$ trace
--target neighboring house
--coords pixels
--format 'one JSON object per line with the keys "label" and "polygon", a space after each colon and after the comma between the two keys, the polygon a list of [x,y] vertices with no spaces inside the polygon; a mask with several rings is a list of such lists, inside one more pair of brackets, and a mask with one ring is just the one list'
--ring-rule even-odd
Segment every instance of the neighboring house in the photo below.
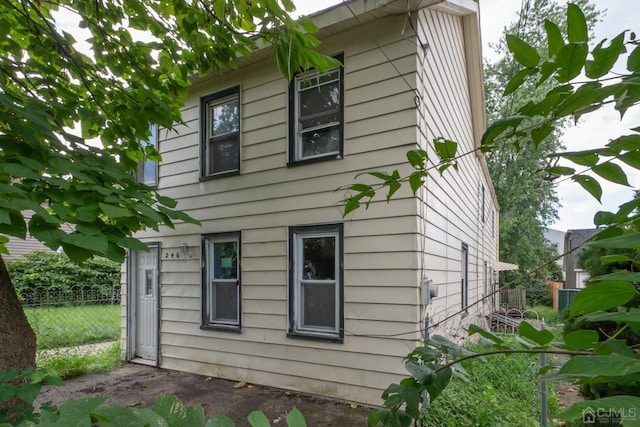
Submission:
{"label": "neighboring house", "polygon": [[565,285],[565,289],[584,288],[586,282],[589,278],[589,274],[579,266],[578,261],[580,252],[584,249],[584,247],[574,250],[573,249],[577,247],[600,231],[599,229],[575,229],[566,231],[564,242],[564,246],[567,253],[564,258],[564,268],[566,276]]}
{"label": "neighboring house", "polygon": [[[545,239],[548,241],[550,246],[555,249],[558,255],[562,255],[565,251],[564,247],[565,243],[565,233],[564,231],[548,228],[546,228],[544,234]],[[562,269],[563,277],[566,277],[566,273],[564,263],[564,257],[561,257],[556,260],[556,264],[558,264]]]}
{"label": "neighboring house", "polygon": [[[483,324],[488,304],[473,304],[489,292],[497,255],[498,207],[484,158],[478,148],[485,125],[481,54],[477,2],[465,0],[443,1],[358,0],[314,14],[323,52],[338,57],[345,65],[319,77],[312,71],[299,75],[290,84],[280,75],[268,48],[242,60],[239,69],[195,81],[184,109],[184,125],[171,132],[159,129],[158,148],[164,159],[158,169],[158,190],[179,201],[178,207],[201,221],[201,226],[186,224],[138,234],[152,250],[129,255],[123,327],[123,351],[128,361],[377,404],[382,390],[405,374],[402,359],[421,340],[425,312],[441,326],[430,333],[440,333],[453,323],[458,327],[452,334],[466,335],[460,326],[471,322]],[[342,217],[342,199],[349,193],[335,188],[353,183],[357,173],[368,170],[411,172],[405,157],[408,150],[426,149],[435,160],[431,141],[439,135],[458,142],[460,157],[458,170],[448,169],[442,177],[434,170],[415,198],[406,184],[388,204],[381,193],[369,207]]]}
{"label": "neighboring house", "polygon": [[[2,257],[5,261],[8,261],[27,254],[34,251],[56,252],[46,246],[40,241],[37,239],[32,237],[27,230],[26,238],[22,239],[12,236],[7,236],[10,241],[6,244],[9,254],[3,254]],[[25,222],[29,222],[34,212],[32,211],[23,211]],[[69,233],[73,231],[72,226],[65,224],[61,226],[62,230]]]}

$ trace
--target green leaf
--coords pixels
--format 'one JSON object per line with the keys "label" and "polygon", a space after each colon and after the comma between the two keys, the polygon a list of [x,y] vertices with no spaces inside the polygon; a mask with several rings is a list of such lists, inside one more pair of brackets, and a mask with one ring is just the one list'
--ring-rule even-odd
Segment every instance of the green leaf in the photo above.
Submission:
{"label": "green leaf", "polygon": [[547,34],[548,48],[548,52],[550,59],[557,55],[561,48],[565,45],[563,37],[561,32],[557,25],[550,20],[546,19],[544,23],[545,29]]}
{"label": "green leaf", "polygon": [[543,346],[553,341],[553,335],[550,331],[545,329],[539,331],[526,321],[522,321],[519,325],[518,330],[518,335],[522,337],[527,338],[531,340],[537,344]]}
{"label": "green leaf", "polygon": [[217,414],[207,421],[204,427],[235,427],[235,423],[232,419],[225,415],[221,414]]}
{"label": "green leaf", "polygon": [[623,185],[628,186],[630,185],[627,179],[626,174],[620,166],[614,163],[610,162],[605,162],[593,167],[592,170],[597,174],[603,178],[615,183]]}
{"label": "green leaf", "polygon": [[640,359],[616,354],[611,354],[607,355],[579,356],[574,356],[562,366],[558,372],[559,377],[579,378],[584,382],[589,382],[599,377],[611,378],[620,377],[637,373],[640,373]]}
{"label": "green leaf", "polygon": [[572,162],[582,166],[586,166],[591,167],[597,164],[599,156],[595,150],[584,150],[586,151],[575,152],[571,152],[561,153],[560,156]]}
{"label": "green leaf", "polygon": [[483,146],[489,146],[494,143],[494,141],[508,129],[511,128],[515,128],[527,117],[523,116],[513,116],[495,121],[487,128],[482,137],[481,144]]}
{"label": "green leaf", "polygon": [[588,314],[600,310],[607,310],[625,304],[638,293],[634,285],[626,281],[618,281],[608,280],[588,286],[580,291],[575,297],[570,307],[570,319],[579,315]]}
{"label": "green leaf", "polygon": [[444,390],[451,380],[453,371],[450,367],[447,367],[435,372],[435,378],[433,382],[426,385],[429,395],[430,402],[433,402]]}
{"label": "green leaf", "polygon": [[607,248],[634,249],[640,247],[640,232],[629,232],[629,233],[609,238],[598,240],[593,241],[587,244],[590,246],[601,248]]}
{"label": "green leaf", "polygon": [[575,182],[579,184],[595,198],[596,200],[601,201],[602,193],[602,188],[597,180],[587,175],[574,175],[571,179]]}
{"label": "green leaf", "polygon": [[617,61],[620,55],[624,50],[624,39],[625,33],[623,32],[613,39],[607,48],[602,48],[604,40],[597,45],[592,51],[593,61],[587,61],[585,65],[585,71],[588,78],[595,79],[605,76],[609,73]]}
{"label": "green leaf", "polygon": [[588,43],[588,28],[585,16],[581,9],[576,5],[569,2],[567,10],[567,27],[568,39],[570,43]]}
{"label": "green leaf", "polygon": [[125,208],[104,203],[98,203],[98,205],[104,214],[108,216],[109,218],[113,219],[130,217],[135,215],[135,213],[126,208]]}
{"label": "green leaf", "polygon": [[536,67],[540,60],[540,56],[534,48],[514,35],[507,35],[506,38],[507,44],[510,52],[512,52],[516,61],[525,67],[530,68]]}
{"label": "green leaf", "polygon": [[597,343],[599,339],[599,335],[596,331],[592,330],[577,330],[570,332],[564,336],[565,347],[571,350],[580,350],[589,349],[594,347],[594,343]]}
{"label": "green leaf", "polygon": [[556,64],[558,68],[556,73],[556,77],[559,83],[565,83],[570,81],[579,75],[582,69],[585,64],[588,52],[588,48],[586,44],[571,43],[564,46],[557,55]]}
{"label": "green leaf", "polygon": [[599,322],[610,321],[620,323],[640,323],[640,309],[635,307],[628,310],[614,312],[600,311],[588,314],[583,318],[591,322]]}
{"label": "green leaf", "polygon": [[626,164],[636,169],[640,169],[640,151],[631,151],[618,156],[618,159],[622,161]]}
{"label": "green leaf", "polygon": [[573,168],[561,166],[557,166],[546,169],[548,173],[556,175],[568,176],[572,175],[577,171]]}
{"label": "green leaf", "polygon": [[59,408],[59,420],[57,425],[64,426],[92,426],[90,415],[93,411],[106,401],[108,397],[96,397],[94,398],[83,398],[77,399],[71,398],[64,402]]}
{"label": "green leaf", "polygon": [[640,71],[640,46],[636,46],[633,50],[629,55],[627,59],[627,69],[632,72],[636,72]]}
{"label": "green leaf", "polygon": [[176,396],[160,395],[156,399],[153,409],[167,421],[170,426],[179,427],[199,426],[204,424],[204,409],[200,406],[185,406]]}
{"label": "green leaf", "polygon": [[85,249],[91,251],[95,253],[102,253],[106,252],[108,244],[108,240],[106,236],[102,235],[98,236],[89,236],[76,233],[68,234],[61,238],[62,243],[75,246],[79,248]]}
{"label": "green leaf", "polygon": [[9,384],[2,384],[2,387],[0,387],[0,402],[6,402],[12,399],[16,396],[17,392],[17,387],[13,385]]}
{"label": "green leaf", "polygon": [[286,420],[288,427],[307,427],[306,421],[302,413],[295,407],[287,414]]}
{"label": "green leaf", "polygon": [[437,154],[442,161],[450,161],[455,159],[457,151],[458,144],[456,142],[439,137],[433,140],[435,150]]}
{"label": "green leaf", "polygon": [[631,262],[634,260],[633,259],[625,255],[619,254],[615,254],[613,255],[609,255],[601,256],[600,261],[602,265],[607,265],[615,263],[626,262]]}
{"label": "green leaf", "polygon": [[569,408],[553,417],[568,421],[573,420],[584,421],[585,414],[590,414],[597,415],[599,410],[603,414],[611,413],[616,414],[620,413],[623,418],[623,425],[637,427],[640,422],[640,397],[620,395],[621,396],[613,396],[600,399],[576,402]]}
{"label": "green leaf", "polygon": [[488,339],[492,341],[497,344],[503,344],[504,342],[501,338],[489,332],[475,324],[471,324],[468,329],[469,336],[474,334],[477,333],[483,337]]}
{"label": "green leaf", "polygon": [[417,191],[421,188],[425,181],[428,175],[426,172],[418,171],[413,173],[409,176],[409,179],[410,187],[414,195],[416,195]]}
{"label": "green leaf", "polygon": [[506,96],[512,93],[520,87],[524,82],[527,77],[533,75],[537,73],[537,69],[533,68],[526,68],[521,70],[513,76],[504,89],[503,96]]}
{"label": "green leaf", "polygon": [[156,194],[156,198],[159,203],[171,209],[175,208],[177,205],[177,201],[169,197],[163,196],[159,194]]}
{"label": "green leaf", "polygon": [[424,169],[425,163],[428,157],[426,151],[422,150],[409,150],[406,155],[409,162],[413,167],[420,170]]}
{"label": "green leaf", "polygon": [[536,147],[548,136],[552,133],[555,127],[552,122],[548,122],[531,130],[531,137],[533,142]]}
{"label": "green leaf", "polygon": [[408,361],[405,365],[405,367],[420,384],[425,385],[432,383],[435,379],[434,370],[425,365],[421,365],[413,361]]}
{"label": "green leaf", "polygon": [[268,419],[262,411],[254,411],[250,413],[250,414],[247,418],[249,422],[252,427],[271,427],[271,425]]}

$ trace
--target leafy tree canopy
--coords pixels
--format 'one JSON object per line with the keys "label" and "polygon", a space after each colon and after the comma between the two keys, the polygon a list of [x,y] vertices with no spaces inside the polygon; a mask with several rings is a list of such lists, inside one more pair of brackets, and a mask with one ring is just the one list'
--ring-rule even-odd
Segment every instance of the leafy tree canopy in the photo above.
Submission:
{"label": "leafy tree canopy", "polygon": [[[126,248],[145,249],[131,234],[146,228],[157,229],[160,223],[173,228],[175,221],[197,222],[176,209],[176,202],[137,182],[134,173],[139,162],[145,159],[160,160],[158,151],[139,142],[148,139],[150,125],[155,124],[169,131],[182,122],[180,113],[191,78],[217,72],[236,65],[240,57],[268,44],[285,78],[290,78],[297,69],[315,67],[323,71],[333,62],[313,50],[319,41],[311,34],[317,30],[309,19],[295,21],[287,14],[295,8],[290,0],[256,1],[173,0],[145,1],[47,1],[24,0],[0,2],[0,252],[6,253],[6,235],[24,238],[27,232],[53,249],[61,246],[72,259],[81,261],[97,254],[122,262]],[[79,51],[73,35],[57,22],[61,13],[70,14],[89,34],[90,54]],[[75,230],[68,234],[59,227],[64,223],[72,224]],[[22,211],[36,211],[31,220],[26,223]]]}

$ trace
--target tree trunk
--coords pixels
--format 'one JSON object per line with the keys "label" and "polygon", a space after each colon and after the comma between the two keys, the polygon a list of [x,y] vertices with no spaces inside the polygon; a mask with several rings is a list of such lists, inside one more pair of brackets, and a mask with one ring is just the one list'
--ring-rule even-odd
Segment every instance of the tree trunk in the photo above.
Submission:
{"label": "tree trunk", "polygon": [[0,371],[5,371],[11,368],[22,368],[30,366],[35,366],[36,346],[36,337],[27,319],[21,304],[17,296],[2,256],[0,256]]}

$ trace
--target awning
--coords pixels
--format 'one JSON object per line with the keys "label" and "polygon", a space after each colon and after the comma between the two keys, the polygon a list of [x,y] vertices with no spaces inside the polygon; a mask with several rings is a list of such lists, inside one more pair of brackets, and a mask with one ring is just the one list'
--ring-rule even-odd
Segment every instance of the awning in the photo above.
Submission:
{"label": "awning", "polygon": [[505,262],[501,261],[494,261],[493,265],[494,267],[494,271],[495,271],[519,270],[519,266],[518,265]]}

